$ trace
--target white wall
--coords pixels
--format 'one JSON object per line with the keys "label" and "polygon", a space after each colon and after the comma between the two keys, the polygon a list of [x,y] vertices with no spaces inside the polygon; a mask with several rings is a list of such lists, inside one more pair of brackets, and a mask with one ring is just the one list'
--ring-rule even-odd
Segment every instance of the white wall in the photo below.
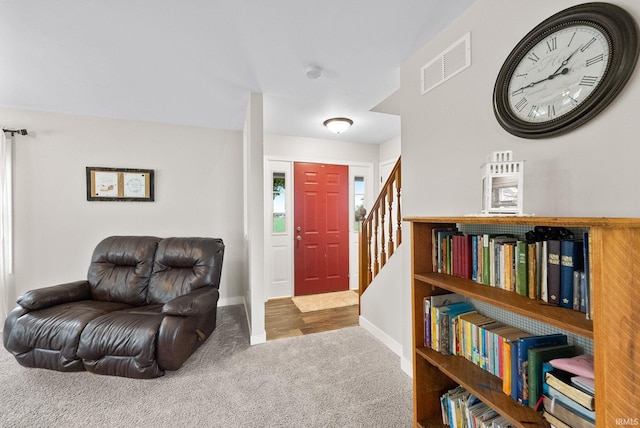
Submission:
{"label": "white wall", "polygon": [[[373,280],[361,298],[361,308],[360,325],[367,329],[392,350],[402,357],[404,352],[404,313],[411,313],[403,305],[405,292],[402,281],[398,281],[403,275],[405,249],[410,245],[406,244],[397,248],[393,255]],[[383,183],[387,178],[401,153],[401,138],[399,136],[378,145],[379,175],[375,182],[377,187],[374,199],[378,196]],[[402,363],[403,368],[410,376],[412,371],[408,362],[403,358]]]}
{"label": "white wall", "polygon": [[400,246],[373,280],[361,297],[361,307],[360,324],[385,343],[391,349],[399,355],[403,354],[403,314],[404,309],[402,304],[403,296],[402,281],[397,280],[402,277],[404,248],[408,248],[408,244]]}
{"label": "white wall", "polygon": [[401,137],[397,136],[379,145],[379,150],[378,148],[380,162],[385,162],[393,160],[395,162],[401,154]]}
{"label": "white wall", "polygon": [[[517,160],[525,160],[525,212],[548,216],[637,216],[640,211],[640,195],[636,190],[640,177],[640,170],[636,165],[640,150],[637,140],[637,112],[640,106],[640,80],[637,70],[622,93],[604,112],[582,127],[566,135],[540,140],[522,139],[507,133],[498,124],[492,111],[492,93],[496,77],[503,62],[511,50],[529,30],[549,16],[582,1],[570,0],[532,3],[524,0],[478,0],[452,24],[405,63],[401,70],[403,176],[406,215],[459,215],[479,212],[481,207],[480,167],[488,153],[498,150],[512,150]],[[471,30],[472,66],[422,97],[419,88],[420,67]],[[640,2],[632,0],[615,1],[640,20]]]}
{"label": "white wall", "polygon": [[263,95],[258,93],[251,93],[249,101],[245,120],[244,141],[244,167],[245,175],[244,182],[245,204],[244,213],[246,226],[244,235],[246,248],[245,257],[245,263],[247,274],[247,281],[244,294],[250,329],[250,340],[251,344],[265,343],[266,339],[264,304],[266,297],[265,291],[264,248],[264,201],[263,170],[264,166],[263,151]]}
{"label": "white wall", "polygon": [[[403,216],[460,215],[479,212],[481,208],[480,166],[491,151],[512,150],[516,160],[526,160],[524,210],[539,216],[620,216],[638,217],[640,210],[640,195],[636,190],[640,177],[637,160],[640,155],[640,146],[637,141],[637,113],[640,109],[640,78],[637,69],[624,91],[605,111],[582,127],[566,135],[542,140],[528,140],[513,136],[502,129],[495,119],[492,108],[492,93],[497,74],[508,54],[526,33],[544,19],[565,8],[583,2],[578,0],[530,3],[524,0],[477,0],[456,20],[408,60],[401,68],[401,89],[383,104],[401,114],[403,197]],[[470,30],[471,34],[472,66],[425,95],[420,94],[420,68]],[[405,359],[411,361],[410,292],[410,257],[406,256],[403,271],[405,313],[403,351]],[[632,0],[615,1],[640,20],[640,2]],[[406,228],[404,243],[410,242]]]}
{"label": "white wall", "polygon": [[[226,245],[221,284],[221,304],[236,303],[242,294],[243,251],[242,208],[242,136],[240,132],[78,116],[11,109],[0,109],[0,121],[7,127],[29,129],[29,136],[15,136],[15,263],[16,289],[11,299],[27,290],[85,278],[93,249],[100,240],[110,235],[202,236],[221,237]],[[96,166],[155,169],[155,202],[87,202],[86,196],[85,166]]]}
{"label": "white wall", "polygon": [[276,158],[289,160],[293,160],[348,164],[351,163],[378,163],[378,154],[379,146],[375,144],[368,144],[340,141],[270,134],[265,134],[264,139],[264,154],[270,158]]}

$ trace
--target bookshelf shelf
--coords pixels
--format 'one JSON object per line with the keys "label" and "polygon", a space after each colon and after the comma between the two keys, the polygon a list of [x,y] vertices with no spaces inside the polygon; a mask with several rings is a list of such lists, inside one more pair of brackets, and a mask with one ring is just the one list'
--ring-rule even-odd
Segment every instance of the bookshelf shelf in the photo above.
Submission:
{"label": "bookshelf shelf", "polygon": [[422,347],[416,349],[416,353],[433,365],[437,367],[447,376],[458,384],[464,385],[467,390],[472,393],[485,403],[509,419],[515,424],[524,424],[524,426],[546,426],[542,416],[531,408],[521,406],[502,392],[502,380],[459,356],[445,355],[431,349]]}
{"label": "bookshelf shelf", "polygon": [[[598,428],[616,426],[620,420],[637,420],[640,416],[640,382],[634,382],[640,370],[640,318],[637,314],[640,300],[640,219],[628,218],[570,218],[501,216],[480,217],[413,217],[404,219],[411,223],[411,245],[414,364],[414,426],[441,427],[440,395],[460,384],[512,422],[517,427],[550,426],[539,413],[521,406],[503,392],[501,380],[462,357],[442,354],[424,346],[424,298],[448,292],[458,293],[478,301],[593,340],[597,394],[596,409]],[[544,226],[588,229],[592,312],[590,321],[583,313],[555,306],[509,291],[450,275],[434,272],[432,236],[433,229],[456,225],[501,226]]]}
{"label": "bookshelf shelf", "polygon": [[424,420],[417,422],[417,426],[421,428],[444,428],[448,427],[444,424],[443,424],[440,418],[433,418],[425,420]]}
{"label": "bookshelf shelf", "polygon": [[587,319],[583,313],[551,305],[541,301],[518,295],[514,292],[476,283],[466,279],[451,276],[447,274],[433,273],[414,274],[414,279],[451,292],[462,294],[474,299],[497,306],[510,311],[563,329],[588,338],[593,339],[593,322]]}

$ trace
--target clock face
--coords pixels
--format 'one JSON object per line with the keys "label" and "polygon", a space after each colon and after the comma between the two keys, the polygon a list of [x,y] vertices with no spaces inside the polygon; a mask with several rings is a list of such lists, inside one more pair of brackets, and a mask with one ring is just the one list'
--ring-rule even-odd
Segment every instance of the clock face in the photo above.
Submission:
{"label": "clock face", "polygon": [[496,80],[493,97],[493,109],[499,124],[508,132],[519,137],[535,139],[556,136],[577,128],[593,118],[611,103],[622,90],[633,73],[640,51],[638,28],[634,18],[625,10],[611,3],[591,2],[567,8],[544,20],[529,32],[514,48],[504,62]]}
{"label": "clock face", "polygon": [[553,32],[543,38],[527,51],[515,68],[508,85],[509,105],[514,115],[525,122],[538,123],[554,120],[572,111],[584,102],[598,86],[607,72],[610,57],[609,42],[603,32],[591,25],[572,25]]}

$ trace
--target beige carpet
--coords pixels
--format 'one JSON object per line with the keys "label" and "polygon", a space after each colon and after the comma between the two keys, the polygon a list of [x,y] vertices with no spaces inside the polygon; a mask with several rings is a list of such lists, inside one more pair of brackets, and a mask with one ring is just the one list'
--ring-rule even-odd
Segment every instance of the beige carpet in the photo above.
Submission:
{"label": "beige carpet", "polygon": [[302,296],[296,296],[291,299],[301,312],[310,312],[334,308],[350,306],[359,304],[359,299],[357,291],[347,290],[348,291],[343,291]]}
{"label": "beige carpet", "polygon": [[243,305],[218,307],[218,326],[211,336],[186,362],[179,371],[167,371],[164,377],[142,380],[95,375],[87,372],[63,373],[43,369],[23,368],[0,344],[0,428],[76,427],[97,428],[121,427],[126,428],[236,428],[343,428],[412,428],[412,382],[400,367],[399,357],[360,326],[270,341],[250,347],[246,313]]}

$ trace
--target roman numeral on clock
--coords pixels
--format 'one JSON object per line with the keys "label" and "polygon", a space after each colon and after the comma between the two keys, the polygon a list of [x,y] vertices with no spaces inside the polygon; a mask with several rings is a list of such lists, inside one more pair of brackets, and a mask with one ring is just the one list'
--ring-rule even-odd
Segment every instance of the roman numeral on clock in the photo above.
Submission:
{"label": "roman numeral on clock", "polygon": [[528,102],[526,98],[522,98],[519,102],[514,105],[515,109],[519,112],[521,112],[527,104]]}
{"label": "roman numeral on clock", "polygon": [[539,111],[538,107],[534,105],[534,106],[531,107],[527,116],[531,118],[535,118],[535,117],[539,116]]}
{"label": "roman numeral on clock", "polygon": [[538,62],[540,58],[533,52],[531,52],[526,58],[530,60],[534,62],[532,63],[536,63]]}
{"label": "roman numeral on clock", "polygon": [[598,77],[596,76],[583,76],[579,84],[579,85],[584,86],[588,86],[593,87],[597,83]]}
{"label": "roman numeral on clock", "polygon": [[580,52],[585,52],[596,40],[597,39],[593,38],[588,42],[580,49],[582,51]]}
{"label": "roman numeral on clock", "polygon": [[597,63],[604,60],[603,55],[604,54],[600,54],[586,61],[586,65],[587,67]]}
{"label": "roman numeral on clock", "polygon": [[549,52],[551,52],[557,49],[557,41],[556,37],[554,37],[552,38],[545,43],[547,43],[548,51]]}

